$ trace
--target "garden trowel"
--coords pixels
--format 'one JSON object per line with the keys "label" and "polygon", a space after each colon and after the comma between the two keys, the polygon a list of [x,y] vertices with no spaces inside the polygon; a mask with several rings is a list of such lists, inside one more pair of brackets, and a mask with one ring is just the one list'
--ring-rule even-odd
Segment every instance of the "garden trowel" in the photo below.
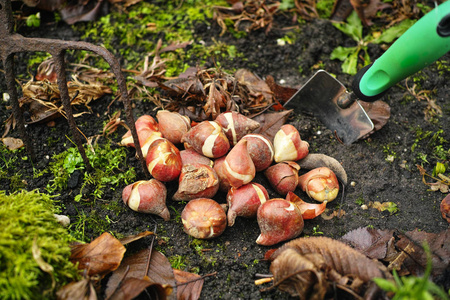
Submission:
{"label": "garden trowel", "polygon": [[369,117],[360,104],[358,100],[372,102],[382,97],[390,87],[434,62],[450,50],[450,0],[438,6],[418,21],[410,28],[379,58],[372,64],[363,68],[355,75],[352,85],[353,92],[349,93],[343,84],[325,71],[320,70],[314,75],[283,105],[286,108],[310,112],[317,117],[345,144],[351,144],[373,130],[373,124]]}

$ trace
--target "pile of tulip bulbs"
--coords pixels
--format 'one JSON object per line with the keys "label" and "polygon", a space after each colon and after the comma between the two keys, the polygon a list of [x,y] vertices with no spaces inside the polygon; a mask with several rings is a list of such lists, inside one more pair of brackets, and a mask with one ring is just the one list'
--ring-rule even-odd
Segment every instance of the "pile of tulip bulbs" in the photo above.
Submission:
{"label": "pile of tulip bulbs", "polygon": [[[184,231],[195,238],[210,239],[221,235],[228,226],[234,226],[237,217],[256,218],[261,232],[256,242],[261,245],[273,245],[299,236],[304,226],[304,220],[316,217],[324,211],[327,203],[335,199],[339,191],[339,183],[333,171],[326,167],[316,168],[303,175],[299,176],[300,167],[296,162],[306,157],[309,152],[309,144],[301,139],[298,130],[290,124],[283,125],[274,137],[273,142],[262,134],[252,133],[260,127],[259,123],[237,112],[231,111],[222,113],[213,121],[204,121],[192,126],[189,118],[178,113],[160,109],[156,115],[156,119],[148,115],[139,117],[135,124],[143,154],[146,159],[146,166],[153,179],[138,181],[125,187],[122,194],[123,201],[134,211],[158,215],[166,221],[170,219],[170,214],[166,204],[167,198],[166,182],[178,180],[178,189],[171,199],[175,201],[187,201],[181,215]],[[273,189],[282,197],[270,199],[266,187],[253,181],[257,172],[263,172]],[[297,187],[306,192],[309,197],[321,203],[315,204],[305,202],[293,193]],[[213,199],[219,190],[226,193],[227,205],[222,205]],[[134,147],[131,133],[127,132],[122,138],[120,145]]]}

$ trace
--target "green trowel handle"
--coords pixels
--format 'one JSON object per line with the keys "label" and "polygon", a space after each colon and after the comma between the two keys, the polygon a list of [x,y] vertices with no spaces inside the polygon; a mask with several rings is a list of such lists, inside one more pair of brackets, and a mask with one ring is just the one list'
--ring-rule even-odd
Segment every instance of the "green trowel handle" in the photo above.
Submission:
{"label": "green trowel handle", "polygon": [[365,67],[356,74],[352,85],[353,91],[359,99],[370,102],[379,99],[390,87],[434,62],[450,50],[450,0],[448,0],[431,11],[417,22],[410,28],[379,58],[371,65]]}

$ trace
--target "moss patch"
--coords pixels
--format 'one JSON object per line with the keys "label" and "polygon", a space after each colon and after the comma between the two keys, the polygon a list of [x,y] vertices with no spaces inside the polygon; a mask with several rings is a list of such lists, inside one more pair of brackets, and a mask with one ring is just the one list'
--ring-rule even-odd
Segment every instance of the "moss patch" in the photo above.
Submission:
{"label": "moss patch", "polygon": [[[54,298],[54,292],[59,288],[77,277],[77,271],[75,267],[68,259],[70,255],[69,242],[73,239],[64,228],[54,218],[55,208],[54,203],[50,196],[34,191],[28,192],[24,191],[8,195],[4,191],[0,191],[0,225],[2,229],[0,233],[0,299],[45,299]],[[40,268],[47,264],[51,266],[52,271],[45,272]]]}

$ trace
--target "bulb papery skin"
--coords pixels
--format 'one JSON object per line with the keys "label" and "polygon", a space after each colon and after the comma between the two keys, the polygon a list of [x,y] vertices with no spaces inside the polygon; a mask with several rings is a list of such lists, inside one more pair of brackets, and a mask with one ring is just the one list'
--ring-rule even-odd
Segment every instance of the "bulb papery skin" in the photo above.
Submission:
{"label": "bulb papery skin", "polygon": [[297,188],[298,182],[298,172],[300,168],[298,164],[294,162],[288,161],[278,163],[266,169],[264,173],[266,177],[271,185],[279,195],[286,196],[289,191],[293,192]]}
{"label": "bulb papery skin", "polygon": [[184,149],[186,150],[181,150],[180,153],[183,165],[187,164],[198,163],[206,165],[213,167],[214,163],[210,158],[206,157],[192,149]]}
{"label": "bulb papery skin", "polygon": [[223,192],[227,192],[231,187],[231,185],[226,175],[224,174],[223,169],[223,165],[226,158],[226,156],[224,156],[214,160],[214,165],[213,167],[217,174],[219,179],[219,190]]}
{"label": "bulb papery skin", "polygon": [[[136,130],[141,148],[142,148],[145,143],[149,138],[150,136],[154,136],[158,135],[162,138],[162,134],[159,131],[159,127],[158,123],[154,119],[154,118],[148,115],[143,115],[136,120],[135,125]],[[135,147],[132,135],[129,129],[123,136],[121,140],[120,145],[130,147]]]}
{"label": "bulb papery skin", "polygon": [[173,195],[173,200],[180,201],[187,201],[199,198],[212,198],[217,192],[219,188],[219,179],[216,173],[212,167],[202,164],[195,163],[191,164],[187,164],[183,166],[179,178],[179,184],[177,192]]}
{"label": "bulb papery skin", "polygon": [[159,125],[160,132],[161,132],[163,137],[167,139],[174,144],[180,144],[183,136],[183,135],[187,133],[191,128],[190,123],[190,119],[186,116],[181,115],[177,112],[172,112],[165,110],[159,110],[156,115]]}
{"label": "bulb papery skin", "polygon": [[229,152],[230,146],[229,142],[221,127],[217,122],[211,121],[203,121],[198,124],[190,129],[183,137],[181,142],[186,143],[196,151],[201,154],[207,157],[212,158],[217,158],[223,156]]}
{"label": "bulb papery skin", "polygon": [[307,156],[309,152],[309,143],[301,140],[300,135],[298,131],[294,126],[289,124],[284,124],[280,129],[275,135],[273,144],[274,146],[274,158],[275,162],[290,161],[296,161],[301,159]]}
{"label": "bulb papery skin", "polygon": [[223,163],[222,167],[222,171],[225,176],[232,187],[236,188],[251,182],[254,178],[256,174],[256,170],[252,160],[248,153],[246,140],[242,140],[235,145],[227,155]]}
{"label": "bulb papery skin", "polygon": [[228,226],[233,226],[235,222],[235,219],[237,216],[249,218],[256,217],[257,211],[260,205],[264,203],[269,200],[269,196],[266,189],[261,185],[257,183],[249,183],[237,188],[231,188],[227,195],[228,210],[227,214],[228,222]]}
{"label": "bulb papery skin", "polygon": [[255,166],[256,172],[262,171],[268,168],[272,164],[274,156],[274,150],[272,142],[264,136],[260,134],[248,134],[241,139],[243,140],[247,140],[247,149],[252,160]]}
{"label": "bulb papery skin", "polygon": [[157,215],[161,217],[167,222],[170,218],[170,214],[166,204],[167,191],[165,185],[156,179],[151,179],[147,181],[144,180],[138,181],[125,187],[122,193],[122,199],[126,205],[135,211],[143,213],[148,213]]}
{"label": "bulb papery skin", "polygon": [[312,170],[303,175],[299,176],[298,185],[301,189],[307,193],[309,197],[317,201],[322,202],[326,201],[329,202],[333,201],[337,196],[339,192],[339,182],[334,172],[326,167],[321,167]]}
{"label": "bulb papery skin", "polygon": [[259,207],[257,213],[257,220],[261,233],[255,243],[266,246],[270,246],[296,237],[300,235],[304,227],[304,223],[301,212],[297,206],[290,202],[280,198],[275,198],[266,202]]}
{"label": "bulb papery skin", "polygon": [[226,228],[227,224],[226,214],[222,207],[214,200],[206,198],[200,198],[189,201],[186,205],[181,214],[184,231],[192,237],[200,239],[211,239],[221,235]]}
{"label": "bulb papery skin", "polygon": [[293,203],[294,204],[299,208],[302,214],[303,219],[305,220],[312,219],[320,215],[325,211],[326,207],[327,201],[325,201],[320,204],[312,203],[308,203],[304,201],[298,196],[292,192],[289,192],[286,197],[286,200]]}
{"label": "bulb papery skin", "polygon": [[180,152],[169,140],[162,138],[156,140],[150,145],[146,159],[146,162],[149,173],[156,179],[165,182],[171,181],[177,179],[181,171],[182,164]]}
{"label": "bulb papery skin", "polygon": [[244,135],[251,133],[260,127],[259,122],[253,120],[237,112],[233,111],[229,111],[220,114],[216,117],[215,121],[220,124],[231,145],[232,146],[236,145],[241,139]]}

